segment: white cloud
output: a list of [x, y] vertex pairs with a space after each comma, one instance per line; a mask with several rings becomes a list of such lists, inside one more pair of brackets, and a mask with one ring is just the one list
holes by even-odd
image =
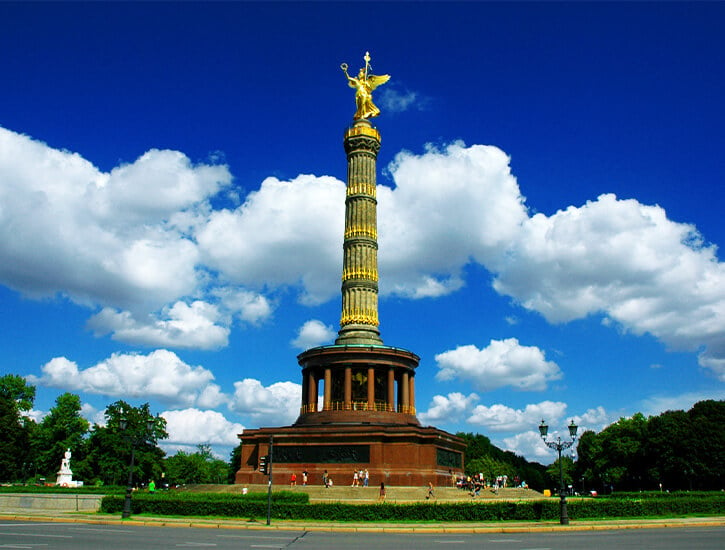
[[181, 228], [174, 225], [175, 215], [183, 211], [202, 212], [208, 208], [207, 198], [232, 180], [225, 166], [194, 165], [180, 152], [151, 150], [134, 162], [104, 173], [77, 154], [56, 149], [0, 127], [0, 233], [14, 236], [0, 241], [0, 282], [31, 296], [50, 296], [60, 293], [81, 304], [153, 310], [194, 291], [199, 284], [197, 247]]
[[524, 456], [530, 461], [535, 461], [544, 464], [551, 464], [558, 456], [543, 444], [539, 432], [530, 430], [503, 439], [501, 447], [504, 450], [510, 451], [520, 456]]
[[383, 111], [399, 113], [413, 109], [422, 111], [429, 102], [425, 99], [421, 99], [419, 93], [408, 90], [400, 91], [392, 87], [386, 86], [379, 95], [379, 99], [378, 103]]
[[196, 445], [203, 444], [235, 446], [239, 444], [238, 436], [244, 428], [241, 424], [228, 421], [220, 412], [209, 410], [200, 410], [193, 407], [181, 410], [171, 410], [162, 412], [161, 416], [167, 420], [167, 432], [170, 436], [163, 443], [168, 444]]
[[234, 383], [235, 391], [229, 406], [231, 410], [249, 417], [258, 425], [289, 425], [299, 416], [302, 389], [301, 385], [290, 382], [277, 382], [267, 387], [263, 386], [259, 380], [248, 378]]
[[304, 350], [324, 344], [329, 343], [337, 334], [335, 330], [330, 326], [325, 324], [318, 320], [309, 320], [300, 327], [296, 338], [291, 343], [295, 348]]
[[707, 400], [725, 400], [725, 389], [714, 389], [710, 391], [693, 392], [671, 395], [658, 395], [652, 396], [642, 401], [640, 405], [642, 413], [646, 415], [658, 415], [669, 410], [679, 410], [688, 411], [696, 402]]
[[110, 358], [84, 370], [79, 369], [77, 364], [64, 357], [56, 357], [42, 367], [42, 377], [29, 376], [28, 380], [32, 383], [74, 391], [80, 391], [111, 396], [151, 399], [156, 399], [176, 406], [191, 406], [202, 400], [206, 406], [216, 406], [223, 402], [224, 397], [213, 382], [214, 376], [210, 371], [199, 366], [193, 367], [186, 364], [175, 353], [165, 350], [157, 350], [146, 355], [138, 354], [113, 354]]
[[508, 157], [497, 147], [477, 145], [467, 148], [461, 143], [454, 143], [440, 150], [429, 145], [424, 155], [400, 152], [388, 169], [395, 182], [395, 190], [378, 185], [381, 292], [413, 297], [432, 297], [453, 292], [462, 286], [461, 271], [471, 258], [486, 264], [499, 256], [509, 241], [516, 237], [520, 224], [527, 219], [526, 209], [515, 178], [511, 174]]
[[523, 410], [511, 408], [502, 404], [495, 404], [489, 407], [482, 405], [476, 406], [468, 419], [468, 423], [484, 427], [492, 432], [510, 432], [526, 430], [539, 424], [541, 419], [545, 419], [549, 422], [555, 422], [562, 418], [566, 410], [567, 404], [560, 402], [544, 401], [537, 404], [528, 404]]
[[562, 375], [556, 363], [545, 360], [544, 352], [534, 346], [521, 346], [515, 337], [503, 340], [491, 340], [490, 345], [480, 351], [475, 345], [464, 345], [437, 355], [435, 359], [440, 369], [435, 378], [442, 381], [457, 379], [470, 381], [478, 390], [487, 391], [509, 385], [519, 390], [538, 391], [546, 389], [548, 381], [560, 379]]
[[581, 207], [571, 206], [549, 217], [539, 214], [528, 219], [505, 254], [488, 266], [498, 272], [494, 284], [498, 292], [512, 296], [526, 308], [540, 312], [551, 322], [565, 322], [599, 312], [635, 334], [650, 333], [672, 348], [694, 350], [706, 347], [699, 357], [702, 366], [711, 370], [721, 380], [725, 380], [725, 265], [717, 260], [715, 247], [704, 245], [694, 226], [670, 221], [661, 207], [643, 205], [635, 200], [620, 200], [608, 193]]
[[258, 325], [270, 318], [274, 309], [272, 304], [269, 299], [261, 294], [243, 289], [226, 286], [212, 290], [210, 293], [220, 300], [220, 307], [231, 315], [243, 322], [253, 325]]
[[163, 308], [162, 313], [167, 319], [161, 320], [150, 314], [140, 321], [135, 319], [132, 313], [105, 308], [88, 321], [88, 325], [97, 336], [112, 333], [113, 339], [139, 345], [184, 348], [213, 349], [227, 346], [230, 329], [226, 326], [221, 326], [217, 323], [226, 323], [216, 306], [197, 300], [189, 304], [179, 301], [169, 308]]
[[418, 414], [419, 420], [425, 424], [432, 424], [440, 422], [451, 424], [460, 421], [461, 418], [468, 414], [475, 403], [479, 400], [479, 396], [473, 393], [466, 396], [458, 392], [453, 392], [446, 396], [440, 395], [435, 395], [427, 410]]
[[31, 419], [37, 423], [41, 422], [48, 413], [47, 411], [44, 411], [33, 409], [26, 411], [20, 411], [20, 415], [27, 418]]
[[86, 403], [82, 403], [81, 408], [80, 415], [91, 423], [91, 427], [96, 424], [100, 426], [105, 426], [106, 424], [105, 410], [99, 410], [91, 404]]
[[249, 194], [243, 204], [233, 211], [223, 210], [212, 213], [208, 223], [198, 234], [198, 241], [208, 265], [219, 270], [229, 281], [254, 288], [302, 285], [300, 300], [304, 303], [315, 304], [326, 301], [339, 292], [344, 216], [345, 185], [337, 179], [326, 176], [301, 175], [291, 181], [282, 181], [271, 177], [264, 180], [259, 190]]

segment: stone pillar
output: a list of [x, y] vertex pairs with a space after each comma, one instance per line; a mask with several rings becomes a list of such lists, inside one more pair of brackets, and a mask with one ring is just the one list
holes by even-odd
[[332, 381], [332, 377], [331, 368], [327, 367], [324, 371], [324, 397], [323, 410], [331, 410], [331, 397]]
[[308, 371], [307, 378], [308, 382], [307, 385], [307, 408], [308, 412], [312, 412], [317, 411], [318, 389], [317, 377], [315, 373], [311, 367]]
[[346, 366], [344, 370], [344, 410], [351, 410], [352, 392], [352, 377], [351, 370], [352, 370], [350, 366]]
[[372, 367], [368, 367], [367, 384], [367, 392], [368, 410], [374, 410], [375, 406], [375, 392], [374, 394], [375, 386], [375, 369]]
[[343, 254], [341, 327], [335, 344], [382, 344], [378, 327], [378, 296], [376, 166], [377, 155], [380, 148], [380, 134], [366, 118], [357, 121], [345, 132], [344, 143], [348, 165]]
[[395, 411], [395, 372], [392, 367], [388, 369], [387, 384], [387, 411]]
[[411, 414], [415, 414], [415, 375], [410, 373], [409, 380], [409, 386], [410, 384], [409, 393], [409, 402], [411, 409]]
[[402, 374], [401, 386], [402, 388], [402, 408], [401, 412], [408, 413], [409, 411], [409, 374], [406, 370]]

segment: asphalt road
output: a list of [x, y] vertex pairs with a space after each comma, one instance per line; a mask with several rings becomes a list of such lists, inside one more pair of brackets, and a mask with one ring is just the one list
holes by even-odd
[[2, 521], [0, 525], [0, 549], [10, 548], [17, 549], [130, 550], [190, 548], [241, 549], [305, 549], [314, 550], [343, 549], [347, 550], [366, 549], [394, 550], [413, 549], [418, 550], [449, 549], [453, 547], [510, 550], [553, 550], [650, 549], [675, 550], [724, 549], [725, 527], [670, 528], [666, 529], [632, 529], [605, 531], [577, 531], [520, 533], [450, 534], [341, 533], [337, 532], [271, 531], [238, 530], [211, 528], [187, 528], [123, 525], [100, 525], [76, 523], [44, 523], [13, 521]]

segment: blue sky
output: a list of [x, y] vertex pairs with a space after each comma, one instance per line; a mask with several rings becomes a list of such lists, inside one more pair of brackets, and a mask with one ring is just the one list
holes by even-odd
[[354, 98], [338, 65], [345, 61], [355, 71], [369, 49], [374, 72], [393, 76], [374, 96], [383, 113], [375, 122], [382, 135], [378, 182], [382, 336], [385, 343], [420, 354], [415, 398], [421, 423], [484, 434], [500, 446], [545, 463], [554, 459], [538, 440], [536, 426], [543, 416], [555, 431], [574, 419], [584, 428], [599, 430], [622, 416], [689, 407], [701, 398], [725, 399], [725, 268], [722, 261], [725, 150], [724, 3], [275, 3], [0, 4], [0, 371], [24, 375], [38, 387], [34, 416], [41, 417], [63, 390], [81, 394], [86, 416], [98, 422], [106, 405], [118, 399], [150, 403], [169, 420], [169, 450], [208, 442], [225, 457], [242, 428], [290, 424], [298, 414], [301, 378], [295, 355], [309, 347], [332, 342], [339, 327], [345, 164], [342, 135], [354, 112]]

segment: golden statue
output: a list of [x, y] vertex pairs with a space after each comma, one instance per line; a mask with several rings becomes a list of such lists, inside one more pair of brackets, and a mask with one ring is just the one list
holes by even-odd
[[371, 59], [368, 51], [364, 57], [365, 63], [365, 67], [360, 69], [357, 78], [352, 77], [347, 73], [348, 66], [345, 62], [341, 64], [341, 68], [344, 72], [348, 80], [348, 85], [356, 90], [356, 105], [357, 109], [353, 119], [358, 120], [378, 116], [380, 112], [379, 108], [372, 102], [372, 92], [379, 86], [385, 83], [390, 79], [390, 75], [373, 75], [368, 73], [371, 68], [369, 61]]

